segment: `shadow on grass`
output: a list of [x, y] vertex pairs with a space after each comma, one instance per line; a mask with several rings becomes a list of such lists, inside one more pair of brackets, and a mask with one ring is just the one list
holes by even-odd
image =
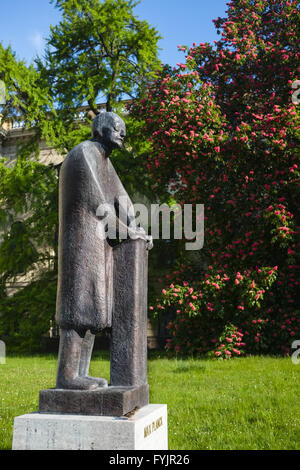
[[199, 372], [206, 372], [207, 368], [206, 365], [200, 364], [196, 362], [194, 363], [184, 363], [179, 365], [181, 366], [177, 366], [173, 371], [175, 373], [181, 374], [184, 373], [189, 373], [194, 371]]
[[207, 362], [210, 360], [206, 357], [200, 357], [196, 358], [192, 356], [169, 357], [165, 351], [161, 350], [152, 350], [148, 352], [148, 362], [154, 362], [160, 360], [164, 360], [166, 364], [170, 364], [171, 371], [175, 373], [182, 374], [194, 372], [205, 372], [207, 369]]

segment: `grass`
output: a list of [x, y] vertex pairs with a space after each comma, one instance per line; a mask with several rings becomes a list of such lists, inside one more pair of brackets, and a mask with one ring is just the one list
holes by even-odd
[[[169, 449], [183, 450], [202, 449], [284, 450], [300, 448], [299, 374], [300, 366], [294, 365], [289, 358], [256, 357], [240, 358], [225, 362], [209, 360], [187, 359], [168, 360], [164, 354], [149, 354], [148, 367], [148, 380], [150, 387], [150, 402], [168, 404], [168, 417]], [[0, 366], [0, 449], [11, 449], [14, 417], [37, 410], [39, 389], [55, 387], [57, 357], [52, 355], [39, 356], [10, 356], [6, 358], [6, 364]], [[91, 375], [109, 377], [109, 356], [107, 352], [100, 353], [96, 352], [91, 364]]]

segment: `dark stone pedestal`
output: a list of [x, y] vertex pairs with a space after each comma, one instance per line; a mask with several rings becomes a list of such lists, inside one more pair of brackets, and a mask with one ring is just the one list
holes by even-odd
[[149, 386], [146, 384], [137, 387], [115, 386], [111, 386], [90, 391], [80, 390], [51, 389], [41, 390], [39, 397], [39, 413], [64, 413], [89, 415], [112, 416], [122, 417], [136, 408], [141, 408], [149, 404]]
[[127, 239], [114, 248], [114, 305], [112, 323], [111, 342], [110, 347], [111, 357], [110, 384], [116, 386], [140, 386], [147, 383], [147, 280], [148, 254], [145, 241], [141, 240], [133, 240]]

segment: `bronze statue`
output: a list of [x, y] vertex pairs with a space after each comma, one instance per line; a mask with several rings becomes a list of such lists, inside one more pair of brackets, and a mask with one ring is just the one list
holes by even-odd
[[[118, 275], [116, 261], [115, 251], [121, 240], [112, 240], [109, 235], [99, 238], [99, 233], [105, 233], [107, 220], [128, 231], [130, 239], [121, 243], [126, 251], [135, 240], [144, 239], [143, 249], [150, 249], [152, 245], [152, 238], [146, 235], [145, 231], [135, 225], [133, 206], [113, 166], [109, 157], [113, 149], [122, 147], [126, 132], [125, 125], [122, 119], [114, 113], [102, 112], [94, 119], [92, 127], [92, 139], [78, 144], [67, 156], [60, 171], [59, 192], [59, 243], [57, 308], [56, 319], [60, 329], [60, 342], [56, 389], [91, 390], [109, 386], [105, 378], [89, 377], [89, 366], [96, 333], [112, 326], [115, 297], [119, 295], [114, 280]], [[128, 289], [133, 292], [132, 296], [142, 296], [147, 286], [142, 285], [137, 290], [133, 276], [128, 276]], [[100, 205], [107, 208], [106, 219], [96, 214]], [[114, 363], [121, 361], [123, 353], [119, 351], [112, 359]], [[125, 211], [127, 221], [119, 216], [121, 211]], [[133, 263], [133, 269], [138, 269], [139, 259]], [[119, 200], [126, 201], [125, 207], [120, 207]], [[129, 380], [137, 382], [136, 378]], [[145, 376], [141, 381], [145, 383]]]

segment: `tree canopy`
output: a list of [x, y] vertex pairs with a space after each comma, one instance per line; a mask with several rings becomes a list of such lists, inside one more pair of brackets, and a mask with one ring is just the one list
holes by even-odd
[[52, 0], [56, 7], [61, 10], [63, 18], [59, 25], [51, 27], [51, 34], [47, 42], [47, 47], [45, 55], [45, 66], [48, 71], [53, 94], [65, 108], [68, 104], [79, 107], [85, 100], [96, 115], [97, 111], [96, 101], [100, 94], [105, 98], [107, 111], [111, 111], [116, 101], [126, 95], [134, 97], [143, 83], [153, 76], [153, 70], [160, 66], [157, 56], [157, 44], [160, 37], [157, 31], [146, 22], [139, 20], [134, 14], [133, 9], [139, 2], [128, 0]]

